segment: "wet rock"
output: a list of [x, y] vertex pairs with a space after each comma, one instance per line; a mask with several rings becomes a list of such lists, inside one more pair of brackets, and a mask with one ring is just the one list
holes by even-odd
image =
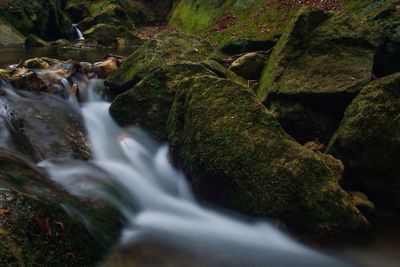
[[394, 74], [394, 75], [374, 81], [363, 89], [346, 110], [343, 121], [329, 144], [327, 152], [332, 154], [342, 160], [346, 165], [346, 180], [351, 184], [354, 189], [367, 193], [370, 198], [378, 205], [382, 205], [388, 208], [391, 207], [400, 208], [400, 199], [398, 193], [400, 189], [400, 169], [397, 160], [400, 156], [399, 128], [400, 118], [400, 74]]
[[88, 74], [93, 72], [94, 71], [93, 64], [89, 62], [80, 62], [80, 64], [84, 73]]
[[116, 91], [125, 91], [141, 80], [142, 78], [152, 70], [165, 64], [178, 61], [187, 60], [194, 62], [202, 61], [208, 58], [216, 57], [211, 46], [198, 38], [192, 37], [179, 33], [162, 33], [146, 43], [134, 52], [132, 56], [112, 75], [105, 81], [105, 85]]
[[107, 78], [113, 73], [118, 70], [120, 64], [118, 59], [114, 57], [109, 57], [103, 61], [93, 65], [93, 67], [94, 73], [98, 75], [98, 78], [102, 79], [106, 79]]
[[269, 57], [267, 53], [259, 52], [252, 52], [254, 53], [249, 53], [242, 56], [235, 60], [232, 64], [229, 69], [236, 73], [238, 75], [248, 80], [258, 80], [265, 65]]
[[34, 59], [29, 59], [24, 61], [22, 64], [23, 67], [31, 69], [45, 69], [49, 68], [50, 64], [44, 60], [40, 58], [32, 58]]
[[22, 96], [5, 95], [0, 97], [1, 108], [1, 112], [0, 116], [7, 121], [14, 148], [37, 162], [50, 158], [71, 158], [88, 159], [90, 156], [90, 150], [83, 125], [81, 116], [64, 100], [57, 96], [46, 93], [34, 94], [29, 92], [19, 91]]
[[94, 213], [101, 209], [99, 205], [97, 209], [89, 204], [70, 196], [61, 190], [47, 178], [46, 173], [13, 151], [0, 149], [0, 185], [2, 189], [0, 193], [0, 266], [33, 266], [37, 265], [58, 266], [69, 266], [73, 265], [84, 266], [93, 266], [100, 261], [110, 244], [101, 243], [76, 217], [72, 217], [63, 207], [72, 206], [79, 207], [79, 205], [88, 211], [90, 210]]
[[25, 40], [25, 46], [28, 47], [46, 47], [50, 46], [49, 43], [48, 43], [37, 36], [30, 34]]
[[9, 79], [10, 83], [16, 88], [22, 90], [24, 90], [34, 92], [40, 92], [47, 91], [48, 88], [46, 84], [43, 79], [41, 79], [37, 73], [31, 70], [24, 68], [19, 68], [14, 71]]

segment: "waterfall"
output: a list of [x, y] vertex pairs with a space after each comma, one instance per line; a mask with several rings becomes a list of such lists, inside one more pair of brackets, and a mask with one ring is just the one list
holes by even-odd
[[77, 39], [81, 41], [84, 40], [86, 39], [84, 38], [82, 32], [79, 30], [78, 25], [79, 24], [72, 24], [72, 29], [74, 33], [79, 38]]
[[[213, 262], [218, 266], [278, 266], [287, 267], [348, 266], [348, 265], [312, 250], [293, 240], [265, 221], [246, 220], [204, 207], [197, 202], [183, 174], [170, 164], [167, 145], [159, 145], [137, 128], [121, 128], [114, 122], [109, 113], [109, 103], [100, 101], [95, 97], [89, 97], [88, 102], [82, 105], [81, 110], [92, 146], [93, 158], [90, 162], [78, 161], [47, 160], [38, 164], [47, 170], [53, 180], [74, 195], [102, 200], [117, 208], [124, 217], [126, 223], [120, 238], [120, 247], [151, 240], [184, 251]], [[93, 95], [99, 83], [88, 83], [89, 96]], [[104, 189], [105, 184], [114, 190]]]

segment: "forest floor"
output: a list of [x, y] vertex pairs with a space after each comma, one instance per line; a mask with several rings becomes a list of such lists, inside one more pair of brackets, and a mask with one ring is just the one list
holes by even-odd
[[338, 9], [342, 6], [343, 2], [343, 0], [274, 0], [269, 2], [265, 4], [268, 5], [272, 5], [277, 3], [284, 4], [291, 6], [302, 6], [315, 7], [320, 9], [329, 11]]

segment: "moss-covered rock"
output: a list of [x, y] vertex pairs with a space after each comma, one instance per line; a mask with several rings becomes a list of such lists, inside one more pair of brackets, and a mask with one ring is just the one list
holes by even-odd
[[264, 71], [258, 92], [259, 99], [264, 101], [270, 94], [284, 94], [288, 95], [303, 94], [331, 94], [345, 92], [353, 93], [359, 91], [364, 85], [370, 81], [374, 57], [382, 35], [380, 27], [360, 16], [348, 13], [334, 16], [328, 19], [327, 15], [321, 11], [315, 10], [303, 10], [287, 29], [274, 50]]
[[109, 87], [121, 91], [129, 89], [153, 70], [167, 63], [169, 63], [184, 60], [189, 60], [193, 62], [203, 61], [205, 59], [214, 57], [214, 51], [210, 45], [198, 38], [179, 33], [162, 33], [147, 42], [133, 53], [126, 62], [123, 63], [117, 72], [110, 76], [104, 83]]
[[[73, 218], [62, 208], [63, 204], [75, 202], [76, 205], [80, 201], [72, 198], [48, 180], [45, 173], [12, 151], [0, 149], [0, 184], [1, 188], [0, 197], [0, 265], [5, 266], [93, 266], [99, 262], [111, 244], [105, 246], [97, 241], [80, 222]], [[81, 202], [82, 206], [87, 205]]]
[[109, 45], [115, 42], [117, 37], [121, 35], [125, 30], [123, 27], [117, 27], [106, 24], [96, 24], [96, 25], [92, 27], [84, 32], [83, 33], [86, 39], [91, 40], [97, 41], [99, 44], [104, 45]]
[[37, 36], [32, 34], [31, 34], [26, 38], [24, 43], [26, 47], [47, 47], [51, 45], [45, 41]]
[[400, 74], [390, 76], [373, 82], [364, 88], [347, 109], [343, 120], [339, 128], [333, 137], [328, 148], [328, 152], [343, 160], [346, 165], [346, 178], [356, 189], [366, 193], [378, 204], [382, 204], [388, 207], [395, 207], [400, 208], [400, 199], [398, 193], [400, 189], [400, 170], [397, 160], [400, 156], [399, 128], [400, 118]]
[[228, 77], [243, 85], [247, 83], [225, 69], [216, 62], [208, 61], [204, 61], [200, 63], [196, 63], [188, 61], [182, 61], [178, 63], [170, 63], [158, 68], [152, 72], [130, 90], [118, 96], [113, 102], [110, 109], [111, 114], [118, 123], [123, 126], [138, 125], [148, 130], [158, 139], [163, 141], [167, 140], [167, 121], [172, 104], [174, 101], [177, 84], [183, 79], [195, 75], [213, 75], [226, 78]]
[[341, 163], [333, 158], [327, 158], [322, 154], [317, 154], [302, 147], [284, 133], [276, 119], [255, 98], [251, 90], [225, 79], [205, 76], [191, 78], [181, 83], [170, 115], [168, 132], [172, 152], [180, 165], [190, 176], [196, 192], [202, 197], [252, 215], [280, 218], [288, 224], [304, 230], [323, 232], [357, 229], [366, 225], [366, 221], [353, 205], [348, 195], [339, 187], [338, 182], [343, 171]]
[[[364, 85], [370, 81], [376, 52], [382, 37], [382, 28], [376, 23], [356, 13], [341, 12], [333, 15], [316, 9], [301, 9], [296, 17], [288, 23], [287, 27], [271, 55], [261, 77], [257, 91], [257, 97], [270, 108], [273, 104], [277, 110], [288, 111], [287, 102], [293, 102], [297, 107], [304, 106], [304, 112], [294, 117], [288, 112], [280, 114], [281, 122], [285, 127], [285, 122], [297, 120], [300, 116], [302, 120], [284, 129], [292, 133], [295, 138], [302, 142], [311, 141], [303, 138], [308, 137], [319, 138], [324, 142], [328, 141], [340, 121], [347, 106]], [[308, 112], [312, 109], [316, 112]]]

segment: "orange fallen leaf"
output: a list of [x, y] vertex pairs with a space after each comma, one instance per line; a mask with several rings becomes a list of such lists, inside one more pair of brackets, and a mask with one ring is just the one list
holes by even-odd
[[0, 215], [10, 214], [11, 212], [11, 210], [6, 208], [0, 208]]

